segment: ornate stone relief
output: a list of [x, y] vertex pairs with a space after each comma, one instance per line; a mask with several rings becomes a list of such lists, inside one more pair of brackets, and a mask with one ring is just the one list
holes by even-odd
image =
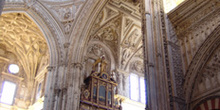
[[142, 37], [141, 33], [140, 28], [138, 28], [135, 26], [134, 25], [131, 29], [131, 31], [128, 31], [127, 35], [125, 34], [124, 38], [122, 37], [123, 39], [121, 45], [122, 52], [121, 56], [122, 54], [121, 58], [122, 56], [121, 61], [122, 67], [126, 66], [128, 64], [126, 64], [131, 58], [143, 44], [142, 41]]
[[140, 49], [139, 47], [139, 50], [135, 53], [135, 57], [137, 57], [141, 59], [144, 59], [143, 48], [142, 46]]
[[101, 45], [95, 44], [93, 45], [87, 49], [87, 55], [91, 56], [92, 58], [96, 59], [100, 57], [105, 54], [103, 48], [102, 49]]
[[[128, 60], [137, 50], [142, 44], [141, 34], [140, 27], [135, 24], [134, 23], [134, 19], [130, 19], [131, 16], [124, 16], [123, 12], [124, 13], [126, 13], [126, 12], [123, 7], [131, 7], [128, 9], [129, 11], [132, 6], [132, 9], [138, 9], [139, 5], [139, 1], [125, 0], [113, 0], [115, 1], [110, 1], [104, 8], [103, 10], [98, 16], [90, 32], [92, 37], [90, 39], [102, 41], [103, 42], [109, 46], [113, 52], [113, 54], [119, 56], [117, 55], [121, 55], [123, 60], [118, 62], [123, 62], [119, 65], [123, 64], [125, 65]], [[119, 53], [119, 42], [122, 48], [120, 48], [120, 54]], [[118, 10], [114, 10], [117, 9], [116, 7], [121, 8]], [[120, 7], [119, 3], [120, 4], [122, 5]], [[132, 12], [135, 13], [137, 12]]]
[[106, 22], [115, 17], [120, 13], [116, 10], [110, 7], [106, 6], [103, 11], [105, 12], [105, 15], [104, 22]]
[[142, 61], [138, 60], [135, 61], [130, 63], [130, 71], [134, 71], [136, 73], [144, 73], [144, 64], [142, 59]]
[[[113, 54], [115, 61], [111, 66], [113, 65], [116, 67], [114, 71], [115, 75], [115, 79], [119, 82], [119, 87], [118, 85], [117, 92], [121, 95], [123, 95], [129, 97], [129, 95], [128, 90], [129, 92], [128, 85], [129, 79], [128, 77], [129, 73], [126, 73], [125, 67], [127, 69], [129, 69], [130, 65], [131, 65], [134, 72], [143, 73], [143, 62], [141, 62], [143, 57], [142, 45], [141, 24], [136, 18], [140, 17], [137, 15], [128, 15], [128, 11], [133, 13], [133, 14], [137, 13], [135, 11], [139, 4], [131, 4], [134, 2], [130, 0], [126, 1], [120, 0], [122, 1], [110, 0], [106, 5], [99, 14], [94, 22], [94, 23], [91, 28], [89, 35], [90, 37], [88, 42], [102, 42], [105, 46], [109, 48]], [[93, 64], [94, 60], [90, 57], [92, 56], [97, 56], [104, 52], [95, 52], [89, 50], [95, 50], [96, 45], [95, 48], [90, 48], [94, 46], [90, 45], [86, 53], [91, 55], [86, 55], [86, 59], [85, 66], [86, 68], [89, 65]], [[128, 62], [133, 58], [131, 57], [136, 57], [134, 58], [139, 60], [136, 62], [132, 62], [135, 60], [131, 60], [132, 64]], [[123, 58], [125, 62], [124, 63], [123, 68], [120, 67], [122, 66], [121, 59]], [[91, 72], [90, 70], [86, 73]]]
[[220, 90], [220, 67], [220, 47], [218, 47], [218, 48], [212, 55], [207, 62], [204, 67], [200, 70], [196, 79], [195, 86], [193, 92], [193, 98], [195, 99], [211, 93]]
[[53, 14], [57, 20], [60, 24], [65, 34], [69, 35], [73, 27], [74, 21], [79, 12], [85, 1], [83, 0], [79, 0], [77, 1], [61, 2], [60, 1], [58, 2], [50, 1], [52, 2], [44, 2], [44, 3], [49, 9]]
[[125, 35], [126, 31], [128, 31], [129, 27], [133, 24], [133, 21], [132, 20], [128, 18], [124, 18], [125, 19], [124, 32]]
[[[205, 1], [186, 1], [181, 7], [181, 9], [173, 11], [174, 12], [169, 13], [169, 17], [174, 26], [177, 33], [178, 37], [183, 37], [188, 29], [193, 29], [192, 25], [197, 25], [201, 23], [198, 23], [205, 19], [209, 18], [210, 20], [210, 15], [214, 12], [218, 12], [219, 9], [218, 4], [219, 6], [219, 2], [214, 0], [213, 1], [207, 0], [203, 0]], [[200, 8], [200, 11], [194, 11], [199, 8]], [[196, 7], [194, 8], [190, 10], [191, 7]], [[191, 14], [190, 15], [190, 16], [187, 15]]]
[[119, 12], [118, 11], [113, 9], [110, 7], [106, 6], [99, 14], [95, 21], [92, 29], [91, 32], [92, 36], [94, 34], [101, 28], [107, 24], [111, 23], [109, 22], [114, 22], [117, 17], [119, 14]]
[[182, 54], [183, 54], [185, 59], [187, 59], [187, 62], [185, 61], [186, 64], [189, 64], [199, 48], [202, 44], [207, 38], [214, 29], [219, 25], [220, 25], [220, 16], [218, 16], [220, 13], [218, 12], [214, 13], [213, 12], [212, 16], [209, 16], [209, 18], [203, 20], [198, 24], [189, 30], [188, 29], [188, 33], [186, 33], [180, 41], [181, 46], [182, 50]]
[[136, 16], [140, 17], [141, 13], [140, 15], [140, 4], [139, 0], [110, 0], [109, 4], [111, 4], [118, 8], [119, 8], [126, 13], [128, 13], [134, 16]]
[[106, 24], [101, 27], [103, 28], [101, 28], [93, 35], [92, 35], [90, 39], [95, 40], [101, 41], [102, 42], [107, 45], [109, 46], [112, 51], [114, 55], [117, 55], [118, 53], [117, 54], [118, 50], [118, 41], [120, 36], [121, 30], [121, 17], [117, 17], [115, 18]]
[[[202, 1], [197, 1], [199, 2], [191, 1], [186, 1], [179, 9], [169, 13], [169, 17], [172, 23], [175, 28], [178, 39], [181, 46], [181, 51], [183, 58], [184, 67], [184, 71], [186, 71], [189, 65], [200, 47], [207, 38], [212, 31], [218, 26], [220, 22], [219, 12], [219, 5], [218, 7], [219, 2], [215, 1], [206, 0]], [[172, 40], [176, 40], [174, 35], [172, 32]], [[191, 11], [190, 7], [195, 7]], [[196, 9], [200, 9], [200, 11], [196, 11]]]
[[182, 60], [180, 54], [180, 46], [179, 46], [172, 42], [168, 42], [168, 43], [171, 47], [172, 57], [172, 63], [174, 76], [173, 76], [175, 80], [173, 81], [175, 82], [176, 94], [178, 98], [184, 99], [184, 95], [185, 97], [183, 89], [184, 79], [184, 75], [182, 69]]

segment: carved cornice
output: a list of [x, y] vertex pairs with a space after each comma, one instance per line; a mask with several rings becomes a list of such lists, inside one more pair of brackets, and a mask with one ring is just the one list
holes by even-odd
[[199, 22], [208, 16], [213, 12], [219, 9], [220, 7], [220, 2], [217, 0], [198, 0], [194, 1], [192, 0], [188, 0], [182, 4], [177, 8], [173, 11], [169, 13], [168, 12], [168, 16], [170, 20], [174, 26], [177, 33], [178, 37], [182, 37], [183, 36], [180, 34], [184, 33], [185, 35], [185, 31], [189, 28], [191, 27], [198, 22]]

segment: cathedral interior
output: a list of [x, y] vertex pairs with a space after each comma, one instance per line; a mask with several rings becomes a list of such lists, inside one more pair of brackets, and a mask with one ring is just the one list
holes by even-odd
[[0, 110], [220, 110], [220, 0], [0, 0]]

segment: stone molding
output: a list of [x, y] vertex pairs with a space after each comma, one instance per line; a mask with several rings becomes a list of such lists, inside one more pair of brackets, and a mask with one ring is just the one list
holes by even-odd
[[168, 16], [173, 25], [174, 26], [178, 37], [182, 37], [182, 35], [184, 35], [186, 30], [206, 17], [210, 15], [209, 14], [216, 10], [218, 10], [220, 8], [219, 6], [220, 2], [217, 0], [198, 0], [196, 1], [188, 0], [182, 4], [176, 9], [168, 14]]

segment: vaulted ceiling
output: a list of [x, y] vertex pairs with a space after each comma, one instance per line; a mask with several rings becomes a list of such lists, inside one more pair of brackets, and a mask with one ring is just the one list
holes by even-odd
[[[35, 22], [30, 19], [26, 14], [22, 13], [6, 13], [1, 15], [0, 22], [0, 50], [1, 48], [0, 56], [9, 60], [8, 64], [9, 63], [14, 63], [19, 65], [21, 70], [20, 72], [22, 77], [27, 81], [34, 81], [34, 79], [37, 73], [41, 71], [48, 63], [48, 59], [49, 57], [47, 44], [45, 38], [44, 40], [44, 36], [39, 28], [35, 23]], [[13, 55], [13, 57], [9, 56]]]

